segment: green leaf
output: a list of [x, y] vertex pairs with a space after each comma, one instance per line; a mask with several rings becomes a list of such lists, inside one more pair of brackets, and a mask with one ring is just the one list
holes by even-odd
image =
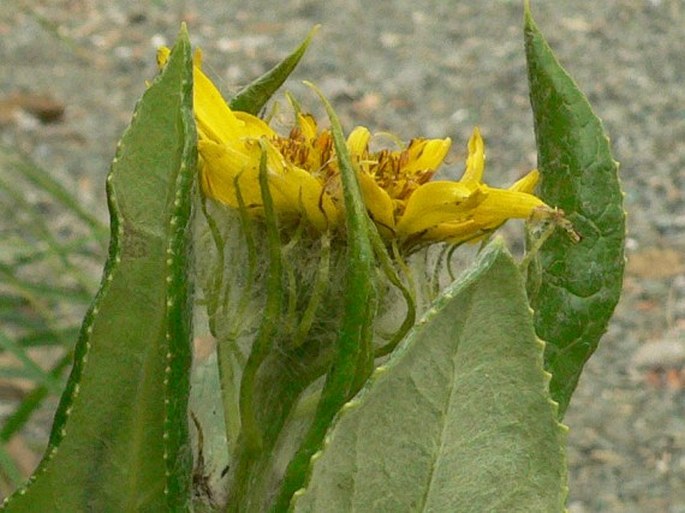
[[622, 204], [623, 197], [618, 178], [618, 164], [612, 158], [608, 139], [601, 123], [572, 79], [558, 62], [532, 19], [530, 11], [526, 6], [524, 31], [529, 76], [531, 104], [533, 109], [538, 153], [538, 164], [541, 172], [540, 197], [550, 205], [561, 208], [582, 238], [576, 245], [560, 229], [545, 243], [538, 254], [540, 271], [539, 287], [531, 292], [531, 304], [535, 311], [535, 324], [538, 335], [547, 342], [545, 357], [546, 368], [553, 374], [550, 388], [553, 399], [559, 403], [559, 414], [562, 418], [585, 362], [596, 349], [620, 296], [624, 269], [625, 215]]
[[293, 71], [306, 51], [311, 41], [319, 27], [317, 24], [309, 33], [305, 39], [298, 47], [298, 48], [273, 68], [238, 92], [229, 103], [231, 109], [246, 112], [255, 115], [257, 115], [267, 102], [284, 82]]
[[454, 512], [465, 513], [502, 512], [551, 513], [564, 511], [566, 476], [564, 449], [565, 429], [556, 421], [556, 411], [547, 391], [548, 376], [542, 368], [543, 344], [536, 338], [522, 279], [514, 262], [498, 240], [485, 249], [472, 269], [447, 289], [383, 366], [377, 369], [359, 396], [345, 405], [326, 438], [323, 450], [313, 458], [312, 476], [307, 488], [294, 494], [293, 508], [296, 513], [312, 512], [341, 513]]
[[188, 379], [190, 363], [190, 305], [188, 288], [186, 239], [190, 210], [190, 192], [196, 160], [195, 127], [192, 112], [192, 59], [187, 35], [184, 29], [164, 71], [146, 91], [120, 144], [107, 182], [112, 231], [109, 254], [100, 290], [85, 318], [75, 352], [75, 363], [56, 414], [49, 445], [42, 462], [27, 486], [10, 497], [2, 510], [8, 513], [153, 512], [186, 512], [189, 499], [190, 465], [187, 417]]

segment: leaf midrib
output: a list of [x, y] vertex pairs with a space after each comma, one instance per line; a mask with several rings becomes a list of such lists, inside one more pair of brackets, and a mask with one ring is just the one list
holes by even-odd
[[[428, 511], [425, 506], [428, 504], [435, 478], [436, 470], [444, 454], [445, 441], [449, 416], [449, 411], [453, 402], [453, 395], [455, 391], [456, 374], [455, 370], [456, 366], [455, 361], [459, 353], [460, 344], [458, 344], [454, 351], [452, 358], [450, 361], [452, 371], [449, 378], [450, 390], [445, 401], [445, 405], [442, 411], [442, 416], [443, 420], [440, 432], [440, 443], [437, 448], [436, 455], [431, 464], [427, 481], [425, 493], [423, 495], [418, 511], [422, 513]], [[466, 324], [471, 317], [471, 313], [473, 309], [473, 295], [469, 299], [468, 304], [464, 310], [464, 323], [459, 331], [463, 332]]]

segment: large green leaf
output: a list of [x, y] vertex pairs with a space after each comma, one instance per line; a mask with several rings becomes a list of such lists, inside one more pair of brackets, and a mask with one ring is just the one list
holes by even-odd
[[545, 357], [546, 367], [553, 375], [550, 388], [553, 399], [559, 403], [559, 416], [563, 416], [584, 364], [595, 350], [619, 299], [624, 269], [625, 216], [617, 170], [619, 165], [612, 158], [608, 140], [601, 123], [572, 79], [560, 65], [533, 21], [530, 10], [526, 7], [525, 22], [525, 41], [529, 75], [531, 102], [534, 114], [539, 166], [541, 174], [540, 197], [549, 204], [563, 209], [582, 239], [576, 244], [561, 231], [550, 238], [539, 252], [539, 286], [530, 288], [531, 304], [535, 311], [535, 324], [538, 335], [547, 342]]
[[196, 161], [195, 127], [192, 115], [192, 61], [187, 34], [183, 31], [166, 67], [144, 95], [121, 142], [108, 179], [108, 194], [112, 230], [110, 251], [100, 290], [84, 321], [76, 350], [74, 366], [57, 411], [47, 452], [29, 484], [10, 497], [2, 510], [8, 513], [150, 512], [187, 511], [190, 465], [186, 409], [190, 360], [190, 308], [187, 272], [187, 226], [190, 215], [190, 191]]
[[313, 458], [313, 472], [307, 488], [295, 494], [293, 510], [297, 512], [357, 513], [450, 512], [468, 513], [499, 512], [553, 513], [563, 511], [566, 492], [566, 477], [564, 447], [565, 429], [556, 421], [556, 410], [548, 394], [548, 375], [543, 370], [543, 344], [536, 338], [522, 280], [516, 265], [498, 240], [484, 251], [475, 266], [463, 277], [447, 289], [382, 368], [377, 369], [362, 393], [343, 408], [327, 437], [323, 450]]

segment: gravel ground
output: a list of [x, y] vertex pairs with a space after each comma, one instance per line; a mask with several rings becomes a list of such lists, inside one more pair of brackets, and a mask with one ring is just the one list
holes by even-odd
[[[93, 210], [105, 217], [104, 180], [115, 145], [147, 80], [154, 75], [154, 50], [159, 44], [172, 44], [181, 19], [187, 21], [194, 44], [203, 47], [207, 69], [229, 93], [282, 59], [316, 22], [323, 25], [301, 67], [287, 86], [307, 105], [316, 105], [312, 96], [298, 81], [305, 78], [316, 81], [333, 102], [348, 129], [355, 123], [393, 132], [406, 139], [416, 135], [453, 137], [452, 170], [460, 170], [467, 138], [474, 125], [480, 126], [488, 145], [489, 181], [503, 186], [535, 165], [534, 137], [529, 106], [521, 29], [522, 1], [484, 0], [480, 2], [400, 0], [381, 2], [333, 0], [236, 1], [2, 0], [0, 14], [0, 140], [21, 149], [66, 182]], [[533, 1], [534, 16], [558, 56], [588, 96], [612, 138], [616, 160], [620, 161], [629, 218], [628, 265], [624, 296], [602, 345], [587, 367], [569, 412], [570, 513], [610, 512], [685, 513], [685, 208], [685, 86], [685, 2], [680, 0]], [[59, 119], [50, 123], [31, 113], [30, 100], [47, 93]]]

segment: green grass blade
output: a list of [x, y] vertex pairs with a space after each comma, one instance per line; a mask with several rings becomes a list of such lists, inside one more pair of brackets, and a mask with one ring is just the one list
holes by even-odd
[[37, 364], [33, 360], [20, 345], [0, 331], [0, 348], [16, 357], [23, 366], [24, 377], [46, 387], [50, 392], [58, 395], [61, 391], [61, 384]]
[[537, 291], [531, 291], [531, 304], [535, 311], [535, 324], [539, 336], [547, 342], [545, 357], [546, 367], [552, 374], [551, 395], [560, 405], [559, 416], [564, 414], [585, 362], [596, 349], [620, 296], [624, 269], [625, 216], [622, 204], [623, 197], [618, 178], [618, 166], [611, 154], [609, 142], [600, 121], [573, 80], [558, 62], [535, 24], [527, 6], [524, 30], [530, 89], [538, 151], [538, 162], [541, 174], [540, 197], [550, 205], [562, 208], [583, 239], [576, 244], [560, 229], [539, 250], [540, 276]]
[[51, 346], [59, 345], [66, 346], [65, 342], [75, 340], [78, 336], [79, 330], [77, 326], [69, 326], [62, 329], [56, 328], [45, 328], [41, 329], [38, 327], [34, 328], [31, 332], [17, 337], [16, 341], [19, 346], [24, 347]]
[[93, 236], [104, 245], [108, 239], [108, 232], [106, 226], [96, 217], [82, 207], [72, 193], [68, 190], [45, 170], [10, 148], [0, 145], [0, 168], [11, 177], [13, 172], [26, 179], [38, 189], [48, 193], [51, 197], [91, 228]]
[[17, 345], [23, 348], [39, 346], [51, 346], [60, 345], [64, 347], [71, 347], [78, 334], [78, 326], [65, 322], [59, 322], [54, 319], [53, 311], [47, 308], [45, 312], [36, 311], [28, 301], [23, 297], [0, 295], [0, 321], [6, 334], [16, 341]]
[[90, 276], [86, 274], [70, 260], [68, 250], [61, 242], [57, 240], [48, 226], [45, 219], [24, 197], [24, 193], [9, 184], [0, 178], [0, 187], [11, 197], [17, 208], [26, 214], [30, 222], [26, 223], [28, 229], [34, 233], [36, 239], [46, 243], [50, 252], [58, 257], [64, 272], [68, 274], [88, 296], [94, 287]]
[[16, 294], [25, 298], [35, 305], [44, 305], [47, 299], [66, 300], [87, 303], [90, 299], [89, 294], [83, 290], [76, 290], [65, 286], [43, 283], [33, 282], [18, 275], [12, 267], [4, 263], [0, 263], [0, 276], [4, 286]]
[[[25, 397], [14, 412], [7, 418], [0, 431], [0, 442], [5, 443], [9, 441], [13, 435], [23, 428], [30, 418], [33, 413], [39, 408], [44, 400], [50, 392], [46, 386], [37, 386]], [[64, 355], [50, 371], [50, 376], [55, 380], [59, 379], [64, 371], [73, 360], [73, 355], [71, 352]]]
[[19, 486], [22, 482], [23, 478], [13, 459], [4, 446], [0, 446], [0, 471], [7, 477], [10, 482], [16, 486]]

